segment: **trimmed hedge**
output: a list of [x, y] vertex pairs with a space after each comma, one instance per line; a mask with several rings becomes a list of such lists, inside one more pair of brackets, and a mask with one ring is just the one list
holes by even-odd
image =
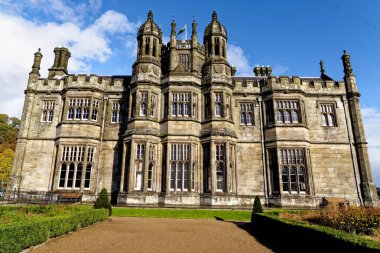
[[38, 219], [20, 223], [13, 223], [1, 226], [0, 227], [0, 252], [5, 253], [20, 252], [21, 250], [43, 242], [52, 237], [59, 236], [78, 229], [79, 228], [88, 226], [99, 221], [106, 220], [108, 217], [108, 210], [102, 209], [87, 209], [89, 210], [80, 211], [64, 215], [52, 217], [45, 217]]
[[[280, 218], [276, 212], [266, 212], [268, 213], [256, 214], [252, 223], [252, 232], [260, 238], [263, 244], [274, 245], [287, 245], [288, 250], [300, 250], [298, 244], [306, 245], [310, 245], [314, 251], [328, 251], [337, 250], [340, 252], [347, 250], [347, 252], [379, 252], [380, 248], [380, 243], [374, 240], [368, 239], [339, 230], [319, 225], [312, 225], [296, 221]], [[294, 243], [289, 244], [290, 240]]]

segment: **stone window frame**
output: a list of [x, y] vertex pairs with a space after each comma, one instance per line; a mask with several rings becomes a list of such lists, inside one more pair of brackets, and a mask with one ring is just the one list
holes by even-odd
[[226, 144], [224, 143], [215, 143], [215, 160], [216, 164], [215, 173], [215, 180], [216, 184], [215, 191], [218, 192], [226, 192], [226, 182], [227, 184], [226, 175], [226, 160], [225, 162], [226, 156]]
[[148, 100], [149, 94], [148, 96], [148, 91], [140, 91], [140, 105], [139, 116], [144, 117], [146, 117], [148, 114]]
[[134, 183], [134, 190], [137, 191], [143, 191], [144, 179], [143, 180], [144, 175], [145, 161], [146, 143], [144, 142], [136, 142], [135, 144], [136, 148], [135, 150], [136, 154], [135, 159], [135, 166], [134, 164], [135, 169], [134, 178], [135, 178]]
[[282, 125], [282, 126], [302, 124], [303, 120], [302, 118], [301, 101], [300, 99], [296, 99], [288, 98], [284, 99], [280, 98], [275, 98], [274, 101], [274, 117], [275, 125]]
[[42, 108], [41, 118], [41, 122], [51, 123], [53, 120], [54, 116], [55, 104], [56, 102], [53, 100], [42, 100], [43, 105]]
[[126, 110], [126, 105], [125, 101], [121, 100], [111, 100], [110, 102], [111, 106], [111, 110], [110, 121], [112, 124], [123, 124], [125, 121], [127, 111]]
[[192, 100], [192, 92], [188, 91], [172, 91], [168, 94], [171, 96], [170, 111], [170, 113], [171, 117], [182, 118], [188, 118], [192, 117], [192, 108], [191, 104]]
[[214, 111], [214, 116], [220, 118], [218, 117], [223, 117], [224, 110], [223, 106], [224, 102], [224, 95], [222, 91], [215, 91], [214, 94], [214, 99], [215, 97], [214, 104], [215, 108]]
[[76, 121], [83, 120], [87, 121], [90, 120], [91, 116], [92, 104], [92, 97], [86, 96], [82, 97], [76, 96], [71, 96], [68, 98], [69, 104], [68, 102], [67, 114], [66, 119], [71, 121], [72, 120]]
[[158, 100], [158, 94], [154, 92], [151, 92], [149, 95], [149, 107], [148, 105], [149, 111], [149, 117], [156, 118], [157, 118], [157, 114]]
[[155, 144], [150, 144], [149, 149], [149, 163], [148, 167], [147, 184], [147, 189], [148, 191], [152, 191], [155, 178], [156, 161], [157, 157], [157, 145]]
[[[170, 148], [169, 159], [169, 188], [171, 192], [188, 192], [192, 190], [192, 181], [191, 177], [192, 169], [191, 163], [192, 151], [192, 146], [190, 142], [174, 142], [169, 144]], [[182, 177], [178, 178], [178, 176], [180, 170], [181, 176]], [[187, 172], [187, 177], [185, 176]], [[179, 186], [178, 184], [182, 184]]]
[[75, 145], [71, 144], [61, 144], [61, 154], [60, 158], [59, 167], [57, 189], [72, 190], [89, 190], [91, 186], [91, 181], [92, 173], [94, 165], [94, 159], [95, 151], [96, 147], [92, 145], [80, 144]]
[[[255, 111], [254, 108], [256, 103], [254, 102], [256, 101], [239, 101], [239, 112], [240, 118], [239, 116], [240, 124], [241, 126], [252, 127], [255, 125], [255, 119], [254, 115]], [[251, 113], [251, 124], [248, 124], [247, 119], [247, 113]], [[248, 106], [246, 105], [251, 105], [251, 110], [247, 110], [245, 107], [246, 110], [242, 111], [242, 108], [243, 104], [246, 108]], [[243, 124], [242, 121], [242, 117], [244, 113], [245, 122]]]
[[[337, 112], [337, 106], [336, 101], [317, 101], [317, 106], [319, 109], [321, 120], [321, 126], [324, 128], [334, 127], [338, 127]], [[326, 123], [324, 125], [324, 118], [326, 121], [325, 120]]]
[[[278, 147], [277, 150], [278, 163], [278, 167], [279, 183], [280, 193], [286, 195], [295, 195], [293, 196], [302, 195], [309, 195], [310, 193], [309, 173], [306, 148], [302, 147]], [[288, 190], [284, 190], [285, 183], [287, 184]], [[294, 186], [295, 184], [296, 190], [292, 190], [292, 186]], [[284, 178], [287, 178], [287, 182], [284, 182]], [[303, 176], [303, 180], [300, 180], [301, 176]], [[303, 169], [303, 173], [299, 172]], [[294, 173], [291, 173], [293, 169]]]

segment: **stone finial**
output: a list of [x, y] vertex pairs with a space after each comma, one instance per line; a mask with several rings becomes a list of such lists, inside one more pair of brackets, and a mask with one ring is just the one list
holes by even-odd
[[171, 23], [171, 36], [176, 36], [176, 23], [174, 19], [174, 15], [173, 18], [173, 19]]
[[32, 72], [31, 70], [30, 74], [37, 74], [39, 77], [40, 75], [39, 71], [40, 69], [41, 60], [43, 56], [41, 52], [41, 51], [40, 47], [36, 53], [34, 53], [34, 59], [32, 67]]
[[320, 69], [321, 75], [324, 75], [325, 73], [324, 64], [322, 60], [320, 60]]
[[151, 20], [153, 19], [153, 14], [151, 10], [149, 10], [148, 15], [148, 19], [152, 19]]
[[341, 57], [343, 64], [345, 76], [349, 76], [353, 75], [353, 71], [351, 66], [350, 55], [346, 53], [346, 50], [343, 51], [343, 56]]
[[193, 16], [192, 29], [192, 35], [197, 35], [197, 24], [194, 17]]
[[257, 65], [253, 70], [253, 71], [256, 77], [257, 76], [261, 76], [260, 69], [259, 65], [258, 67]]
[[213, 22], [215, 20], [216, 22], [217, 18], [217, 14], [215, 10], [214, 12], [213, 10], [212, 17]]
[[267, 76], [271, 76], [272, 70], [273, 69], [269, 66], [267, 66], [266, 72]]

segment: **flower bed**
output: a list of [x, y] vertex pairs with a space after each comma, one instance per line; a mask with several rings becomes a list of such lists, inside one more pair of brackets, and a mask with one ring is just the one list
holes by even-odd
[[0, 207], [0, 252], [18, 252], [25, 248], [44, 242], [49, 238], [58, 236], [78, 229], [108, 218], [108, 210], [104, 209], [93, 209], [92, 207], [80, 206], [58, 206], [53, 205], [49, 206], [39, 206], [17, 207]]

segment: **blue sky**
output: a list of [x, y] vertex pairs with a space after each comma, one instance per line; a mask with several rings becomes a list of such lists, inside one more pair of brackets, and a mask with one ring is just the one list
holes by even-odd
[[194, 15], [198, 25], [198, 38], [202, 41], [205, 26], [210, 22], [212, 10], [217, 11], [219, 19], [226, 27], [228, 32], [228, 54], [230, 63], [237, 67], [238, 75], [252, 75], [252, 67], [256, 65], [272, 65], [274, 75], [319, 76], [319, 59], [324, 61], [327, 75], [340, 81], [343, 77], [343, 69], [340, 57], [344, 48], [351, 56], [353, 69], [356, 76], [361, 97], [361, 102], [372, 165], [377, 184], [380, 185], [380, 131], [377, 130], [380, 124], [380, 103], [378, 97], [380, 90], [380, 0], [354, 1], [323, 0], [315, 1], [271, 1], [156, 1], [86, 0], [82, 1], [66, 0], [0, 0], [0, 36], [3, 40], [0, 49], [0, 86], [2, 90], [0, 97], [0, 112], [20, 117], [28, 74], [33, 60], [33, 54], [40, 46], [44, 56], [41, 71], [42, 76], [46, 76], [47, 70], [53, 64], [53, 47], [58, 46], [67, 46], [73, 54], [69, 62], [69, 72], [74, 73], [92, 73], [108, 75], [123, 75], [131, 73], [131, 65], [135, 59], [136, 33], [139, 25], [145, 21], [148, 10], [152, 10], [157, 24], [161, 25], [165, 41], [169, 38], [172, 16], [176, 21], [178, 30], [186, 23], [189, 29]]

